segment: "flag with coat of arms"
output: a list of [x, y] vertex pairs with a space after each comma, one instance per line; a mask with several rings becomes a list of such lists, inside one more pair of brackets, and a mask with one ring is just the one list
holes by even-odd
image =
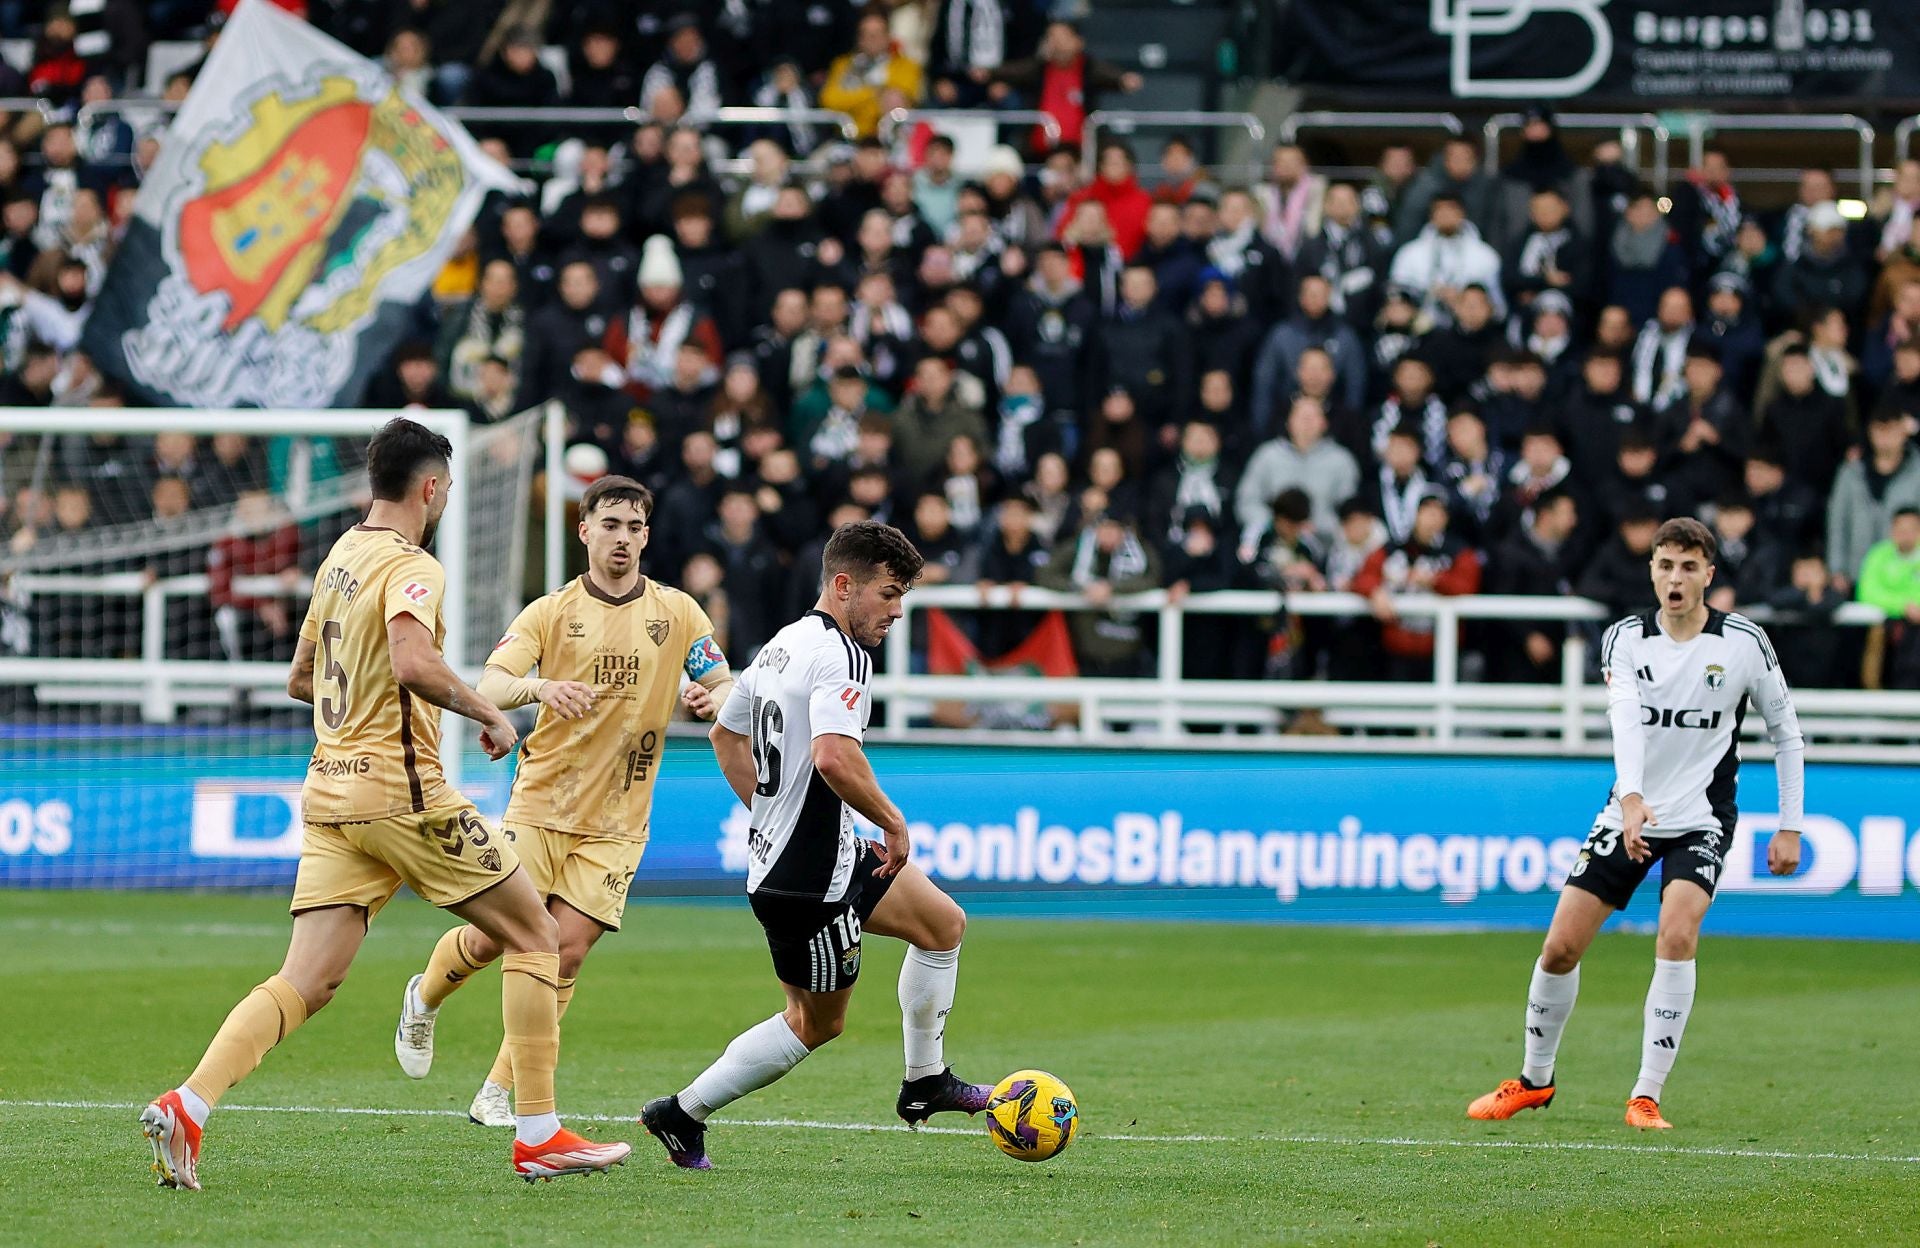
[[82, 346], [102, 372], [147, 402], [169, 406], [314, 408], [356, 404], [490, 191], [520, 189], [520, 181], [480, 150], [464, 129], [397, 84], [382, 68], [264, 0], [243, 0], [206, 61], [138, 193], [131, 221], [85, 329]]

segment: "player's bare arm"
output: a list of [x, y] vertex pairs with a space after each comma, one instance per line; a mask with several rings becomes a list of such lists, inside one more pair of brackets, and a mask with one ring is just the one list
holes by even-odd
[[518, 734], [499, 708], [461, 680], [446, 663], [426, 626], [410, 614], [399, 614], [387, 622], [391, 660], [395, 678], [402, 687], [431, 704], [483, 725], [479, 740], [491, 759], [499, 760], [512, 750]]
[[815, 738], [812, 743], [812, 757], [816, 771], [841, 800], [881, 829], [884, 838], [883, 863], [874, 874], [884, 879], [896, 875], [907, 862], [911, 848], [904, 816], [883, 791], [859, 742], [847, 736], [829, 733]]
[[1658, 815], [1646, 803], [1639, 793], [1630, 793], [1621, 798], [1624, 846], [1629, 857], [1635, 861], [1645, 861], [1651, 853], [1643, 834], [1644, 827], [1659, 825]]
[[287, 686], [289, 696], [299, 701], [312, 704], [314, 700], [313, 688], [315, 671], [316, 642], [302, 638], [298, 641], [291, 665]]
[[729, 785], [744, 806], [751, 808], [757, 777], [750, 739], [746, 736], [716, 724], [708, 733], [717, 761]]

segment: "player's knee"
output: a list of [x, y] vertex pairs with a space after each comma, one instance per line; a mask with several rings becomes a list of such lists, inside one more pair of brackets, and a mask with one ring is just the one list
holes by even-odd
[[344, 981], [344, 973], [316, 978], [296, 978], [288, 976], [283, 971], [282, 976], [292, 985], [304, 1004], [309, 1018], [329, 1004]]
[[1579, 965], [1581, 952], [1573, 943], [1550, 933], [1543, 946], [1539, 964], [1547, 973], [1559, 975], [1569, 973]]
[[932, 917], [927, 934], [929, 941], [928, 948], [932, 950], [949, 950], [958, 947], [963, 939], [967, 924], [967, 918], [963, 909], [956, 903], [949, 901], [947, 905]]
[[1656, 955], [1659, 959], [1673, 961], [1686, 961], [1694, 959], [1697, 950], [1698, 934], [1690, 925], [1661, 923], [1656, 936]]
[[524, 922], [517, 924], [509, 936], [508, 952], [557, 952], [559, 948], [559, 925], [552, 915], [542, 909], [529, 916]]

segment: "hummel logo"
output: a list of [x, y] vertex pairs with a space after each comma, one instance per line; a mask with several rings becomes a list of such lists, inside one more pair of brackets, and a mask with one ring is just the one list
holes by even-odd
[[1673, 1037], [1663, 1037], [1655, 1041], [1655, 1046], [1670, 1049], [1677, 1049], [1677, 1044]]
[[1636, 669], [1635, 675], [1637, 679], [1644, 681], [1651, 682], [1655, 679], [1653, 672], [1650, 666], [1647, 666]]
[[1544, 1038], [1544, 1032], [1542, 1028], [1529, 1026], [1527, 1029], [1528, 1034], [1538, 1037]]

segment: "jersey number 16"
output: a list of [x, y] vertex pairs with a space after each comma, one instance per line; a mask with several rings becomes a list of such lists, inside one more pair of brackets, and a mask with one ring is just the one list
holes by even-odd
[[750, 742], [756, 769], [755, 793], [759, 796], [773, 797], [779, 789], [781, 777], [781, 755], [777, 742], [784, 728], [783, 715], [778, 702], [755, 697], [750, 710]]

